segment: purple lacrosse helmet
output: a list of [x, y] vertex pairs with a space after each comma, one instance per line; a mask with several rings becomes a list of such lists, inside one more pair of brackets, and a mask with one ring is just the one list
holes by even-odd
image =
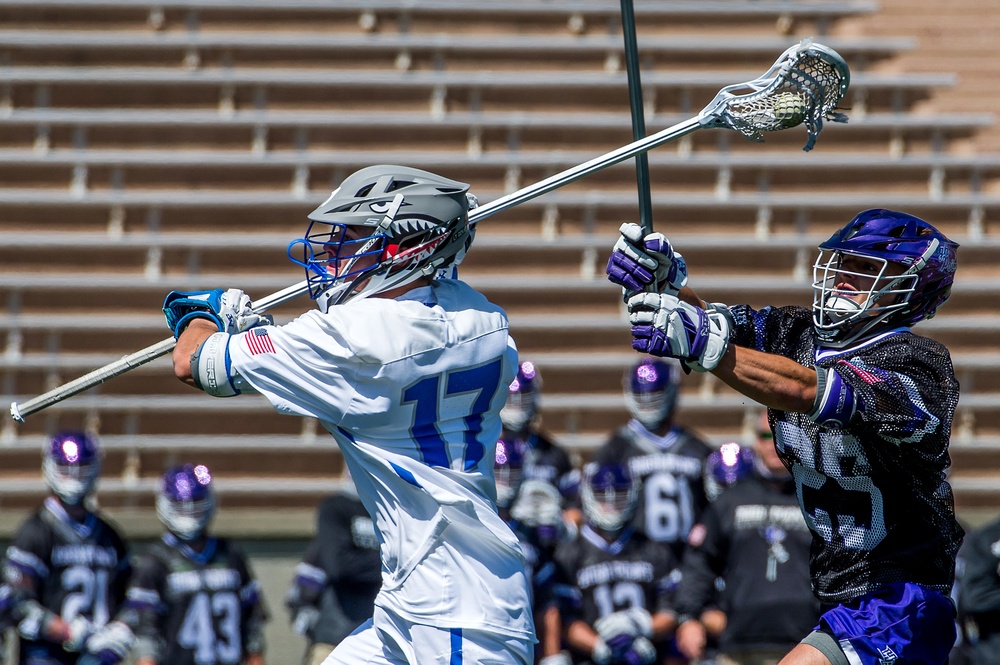
[[709, 500], [714, 501], [725, 488], [733, 484], [738, 480], [749, 475], [754, 468], [753, 451], [749, 448], [744, 448], [735, 442], [729, 442], [721, 445], [719, 449], [712, 452], [706, 460], [704, 471], [705, 490]]
[[[905, 213], [881, 209], [863, 211], [820, 246], [820, 253], [814, 265], [813, 291], [813, 318], [818, 337], [825, 345], [837, 348], [845, 346], [872, 333], [874, 329], [911, 325], [934, 316], [937, 309], [949, 297], [957, 265], [956, 252], [958, 245], [925, 221]], [[837, 289], [844, 277], [872, 277], [848, 271], [842, 267], [843, 258], [852, 256], [860, 257], [878, 262], [882, 266], [869, 290], [860, 292], [868, 296], [860, 306]], [[906, 268], [901, 275], [886, 274], [890, 263]]]
[[185, 541], [194, 541], [201, 537], [214, 513], [215, 507], [215, 498], [211, 483], [212, 478], [208, 468], [203, 465], [186, 464], [168, 470], [164, 475], [156, 503], [157, 514], [162, 523], [177, 537]]
[[94, 488], [100, 473], [101, 452], [97, 439], [81, 431], [64, 431], [54, 435], [43, 450], [43, 473], [46, 483], [53, 493], [67, 505], [79, 505]]
[[582, 507], [587, 521], [591, 526], [610, 533], [619, 532], [631, 519], [638, 503], [638, 489], [627, 466], [617, 463], [604, 464], [590, 463], [584, 469], [581, 490]]
[[631, 415], [648, 430], [655, 431], [671, 418], [678, 397], [680, 378], [680, 367], [676, 361], [648, 357], [644, 357], [633, 364], [627, 371], [624, 378], [624, 393], [626, 405]]
[[500, 414], [501, 420], [505, 429], [512, 432], [523, 432], [531, 423], [537, 414], [539, 408], [541, 387], [542, 380], [538, 369], [531, 361], [524, 361], [520, 363], [515, 379], [510, 384], [507, 400]]
[[522, 452], [517, 444], [509, 440], [501, 439], [497, 442], [495, 457], [494, 471], [497, 493], [497, 505], [502, 508], [510, 508], [516, 498], [522, 482], [524, 461]]

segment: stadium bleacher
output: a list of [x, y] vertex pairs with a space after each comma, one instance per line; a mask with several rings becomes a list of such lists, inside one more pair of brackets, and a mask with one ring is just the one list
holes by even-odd
[[[303, 278], [285, 257], [285, 244], [304, 229], [304, 216], [341, 178], [363, 165], [391, 162], [420, 166], [469, 181], [484, 202], [629, 142], [631, 134], [616, 1], [340, 0], [2, 0], [0, 40], [0, 210], [0, 393], [7, 402], [25, 399], [167, 336], [159, 305], [168, 290], [237, 285], [258, 298]], [[650, 133], [696, 113], [722, 86], [758, 76], [784, 48], [812, 35], [839, 50], [852, 66], [852, 87], [845, 102], [851, 123], [827, 127], [813, 152], [803, 154], [804, 130], [790, 130], [756, 145], [724, 130], [700, 131], [650, 153], [655, 217], [696, 268], [693, 278], [706, 296], [732, 302], [807, 302], [815, 244], [860, 209], [887, 206], [927, 216], [962, 243], [962, 266], [951, 303], [919, 329], [951, 346], [964, 391], [956, 418], [953, 479], [961, 507], [982, 508], [1000, 500], [1000, 354], [995, 343], [1000, 209], [1000, 156], [968, 150], [978, 134], [995, 126], [992, 114], [927, 111], [928, 101], [960, 84], [960, 71], [897, 71], [895, 56], [921, 47], [909, 34], [872, 37], [838, 31], [844, 20], [862, 21], [880, 8], [872, 2], [743, 1], [659, 2], [636, 1]], [[523, 357], [535, 359], [545, 375], [544, 424], [582, 460], [612, 427], [625, 419], [619, 379], [631, 356], [617, 292], [602, 276], [617, 224], [636, 215], [635, 175], [627, 162], [483, 221], [463, 276], [508, 310]], [[309, 511], [343, 474], [337, 450], [314, 422], [278, 416], [261, 399], [211, 400], [175, 382], [165, 358], [0, 430], [0, 460], [10, 476], [0, 483], [0, 506], [19, 511], [42, 495], [37, 452], [46, 432], [65, 426], [94, 426], [108, 449], [104, 505], [148, 511], [151, 479], [169, 462], [206, 459], [216, 471], [227, 510], [274, 508]], [[688, 376], [683, 385], [680, 418], [719, 442], [741, 438], [751, 404], [709, 376]], [[310, 305], [304, 300], [276, 310], [280, 320]]]

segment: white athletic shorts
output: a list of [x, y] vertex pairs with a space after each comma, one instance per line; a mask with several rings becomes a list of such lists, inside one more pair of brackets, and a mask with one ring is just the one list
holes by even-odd
[[528, 665], [533, 662], [533, 646], [527, 639], [501, 635], [489, 631], [470, 629], [448, 629], [416, 624], [403, 620], [376, 607], [374, 616], [341, 642], [325, 660], [322, 665]]

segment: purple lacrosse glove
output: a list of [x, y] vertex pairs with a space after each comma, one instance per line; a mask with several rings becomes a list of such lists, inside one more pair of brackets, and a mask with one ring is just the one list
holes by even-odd
[[716, 368], [727, 350], [732, 323], [727, 308], [723, 305], [711, 304], [708, 311], [679, 300], [676, 296], [668, 294], [640, 293], [627, 300], [634, 350], [656, 356], [678, 358], [690, 369], [697, 371], [710, 371]]
[[606, 641], [607, 646], [611, 650], [612, 658], [612, 662], [622, 662], [626, 656], [636, 638], [634, 635], [625, 633], [617, 635]]
[[687, 284], [687, 270], [686, 263], [680, 253], [674, 251], [669, 241], [661, 233], [652, 233], [644, 235], [641, 227], [633, 223], [625, 223], [620, 228], [621, 235], [614, 247], [606, 269], [610, 281], [621, 286], [628, 292], [634, 293], [646, 290], [661, 290], [672, 293], [676, 293]]

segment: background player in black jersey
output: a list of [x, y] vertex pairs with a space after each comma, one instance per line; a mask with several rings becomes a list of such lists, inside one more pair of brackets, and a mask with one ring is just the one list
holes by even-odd
[[567, 518], [579, 525], [582, 521], [582, 513], [579, 507], [579, 472], [573, 465], [568, 453], [553, 441], [539, 426], [539, 410], [541, 398], [542, 378], [539, 369], [529, 360], [523, 360], [519, 364], [515, 379], [510, 384], [507, 399], [500, 415], [503, 426], [501, 438], [520, 447], [524, 460], [523, 476], [525, 480], [541, 480], [557, 488], [562, 496], [562, 505]]
[[693, 659], [703, 658], [707, 640], [706, 628], [700, 620], [702, 613], [716, 602], [716, 579], [721, 578], [725, 586], [718, 603], [727, 618], [719, 639], [718, 665], [774, 665], [815, 626], [819, 617], [819, 603], [811, 593], [809, 571], [810, 534], [798, 506], [794, 481], [775, 451], [766, 412], [762, 412], [758, 418], [751, 470], [722, 492], [706, 510], [701, 523], [693, 529], [681, 568], [682, 580], [678, 588], [675, 604], [678, 615], [677, 642], [681, 652]]
[[52, 437], [43, 451], [43, 475], [51, 493], [42, 506], [21, 525], [8, 549], [3, 573], [11, 594], [11, 610], [18, 621], [20, 664], [51, 665], [77, 663], [85, 654], [106, 650], [105, 660], [120, 661], [127, 653], [133, 637], [124, 625], [111, 621], [123, 601], [131, 570], [125, 543], [113, 526], [85, 506], [85, 501], [95, 488], [100, 472], [101, 453], [97, 439], [83, 432], [61, 432]]
[[970, 532], [959, 553], [960, 571], [956, 584], [956, 591], [959, 621], [962, 635], [961, 643], [952, 656], [952, 665], [992, 665], [1000, 661], [1000, 519], [996, 519]]
[[556, 557], [560, 580], [571, 585], [573, 602], [562, 608], [567, 641], [577, 662], [604, 665], [619, 663], [647, 665], [664, 660], [677, 621], [671, 602], [678, 563], [669, 548], [651, 540], [629, 524], [638, 503], [638, 486], [624, 464], [591, 464], [585, 466], [581, 487], [585, 523], [577, 540], [558, 547]]
[[216, 508], [210, 473], [206, 466], [188, 464], [166, 471], [156, 501], [157, 515], [168, 530], [159, 541], [154, 543], [139, 561], [129, 589], [122, 619], [132, 625], [137, 637], [134, 653], [136, 665], [263, 665], [265, 612], [259, 586], [251, 574], [244, 555], [227, 540], [208, 535], [206, 530]]
[[949, 353], [940, 343], [911, 333], [910, 326], [933, 315], [949, 296], [956, 268], [956, 244], [919, 217], [888, 210], [865, 210], [821, 245], [814, 269], [812, 310], [799, 306], [755, 308], [704, 303], [687, 285], [687, 267], [661, 234], [644, 235], [637, 225], [625, 225], [608, 267], [609, 278], [626, 289], [634, 346], [638, 351], [679, 358], [690, 370], [709, 371], [736, 390], [768, 407], [777, 450], [794, 477], [803, 513], [813, 535], [811, 571], [814, 592], [822, 602], [833, 605], [813, 632], [781, 662], [788, 664], [944, 663], [955, 640], [954, 608], [946, 594], [952, 587], [956, 554], [964, 534], [955, 517], [953, 493], [945, 478], [951, 424], [959, 392]]
[[711, 452], [709, 446], [694, 432], [674, 422], [681, 370], [677, 362], [653, 358], [642, 358], [633, 363], [624, 376], [623, 387], [626, 404], [632, 418], [626, 425], [616, 431], [595, 454], [595, 461], [602, 464], [618, 462], [626, 463], [632, 476], [640, 485], [640, 499], [633, 524], [654, 541], [669, 545], [678, 561], [682, 558], [687, 535], [707, 504], [703, 473], [705, 460]]
[[379, 543], [372, 520], [352, 485], [324, 499], [317, 508], [316, 533], [296, 571], [292, 586], [286, 599], [294, 632], [307, 637], [310, 643], [304, 659], [305, 665], [319, 665], [348, 634], [373, 616], [375, 598], [382, 585]]
[[550, 658], [561, 653], [561, 621], [555, 591], [557, 580], [554, 558], [556, 548], [561, 543], [573, 540], [576, 534], [576, 524], [562, 513], [562, 497], [557, 488], [547, 481], [537, 478], [525, 479], [526, 462], [521, 446], [501, 438], [496, 444], [494, 474], [496, 483], [498, 512], [517, 537], [523, 554], [528, 575], [531, 582], [532, 608], [538, 642], [535, 647], [535, 660], [544, 665], [552, 665], [560, 661]]

